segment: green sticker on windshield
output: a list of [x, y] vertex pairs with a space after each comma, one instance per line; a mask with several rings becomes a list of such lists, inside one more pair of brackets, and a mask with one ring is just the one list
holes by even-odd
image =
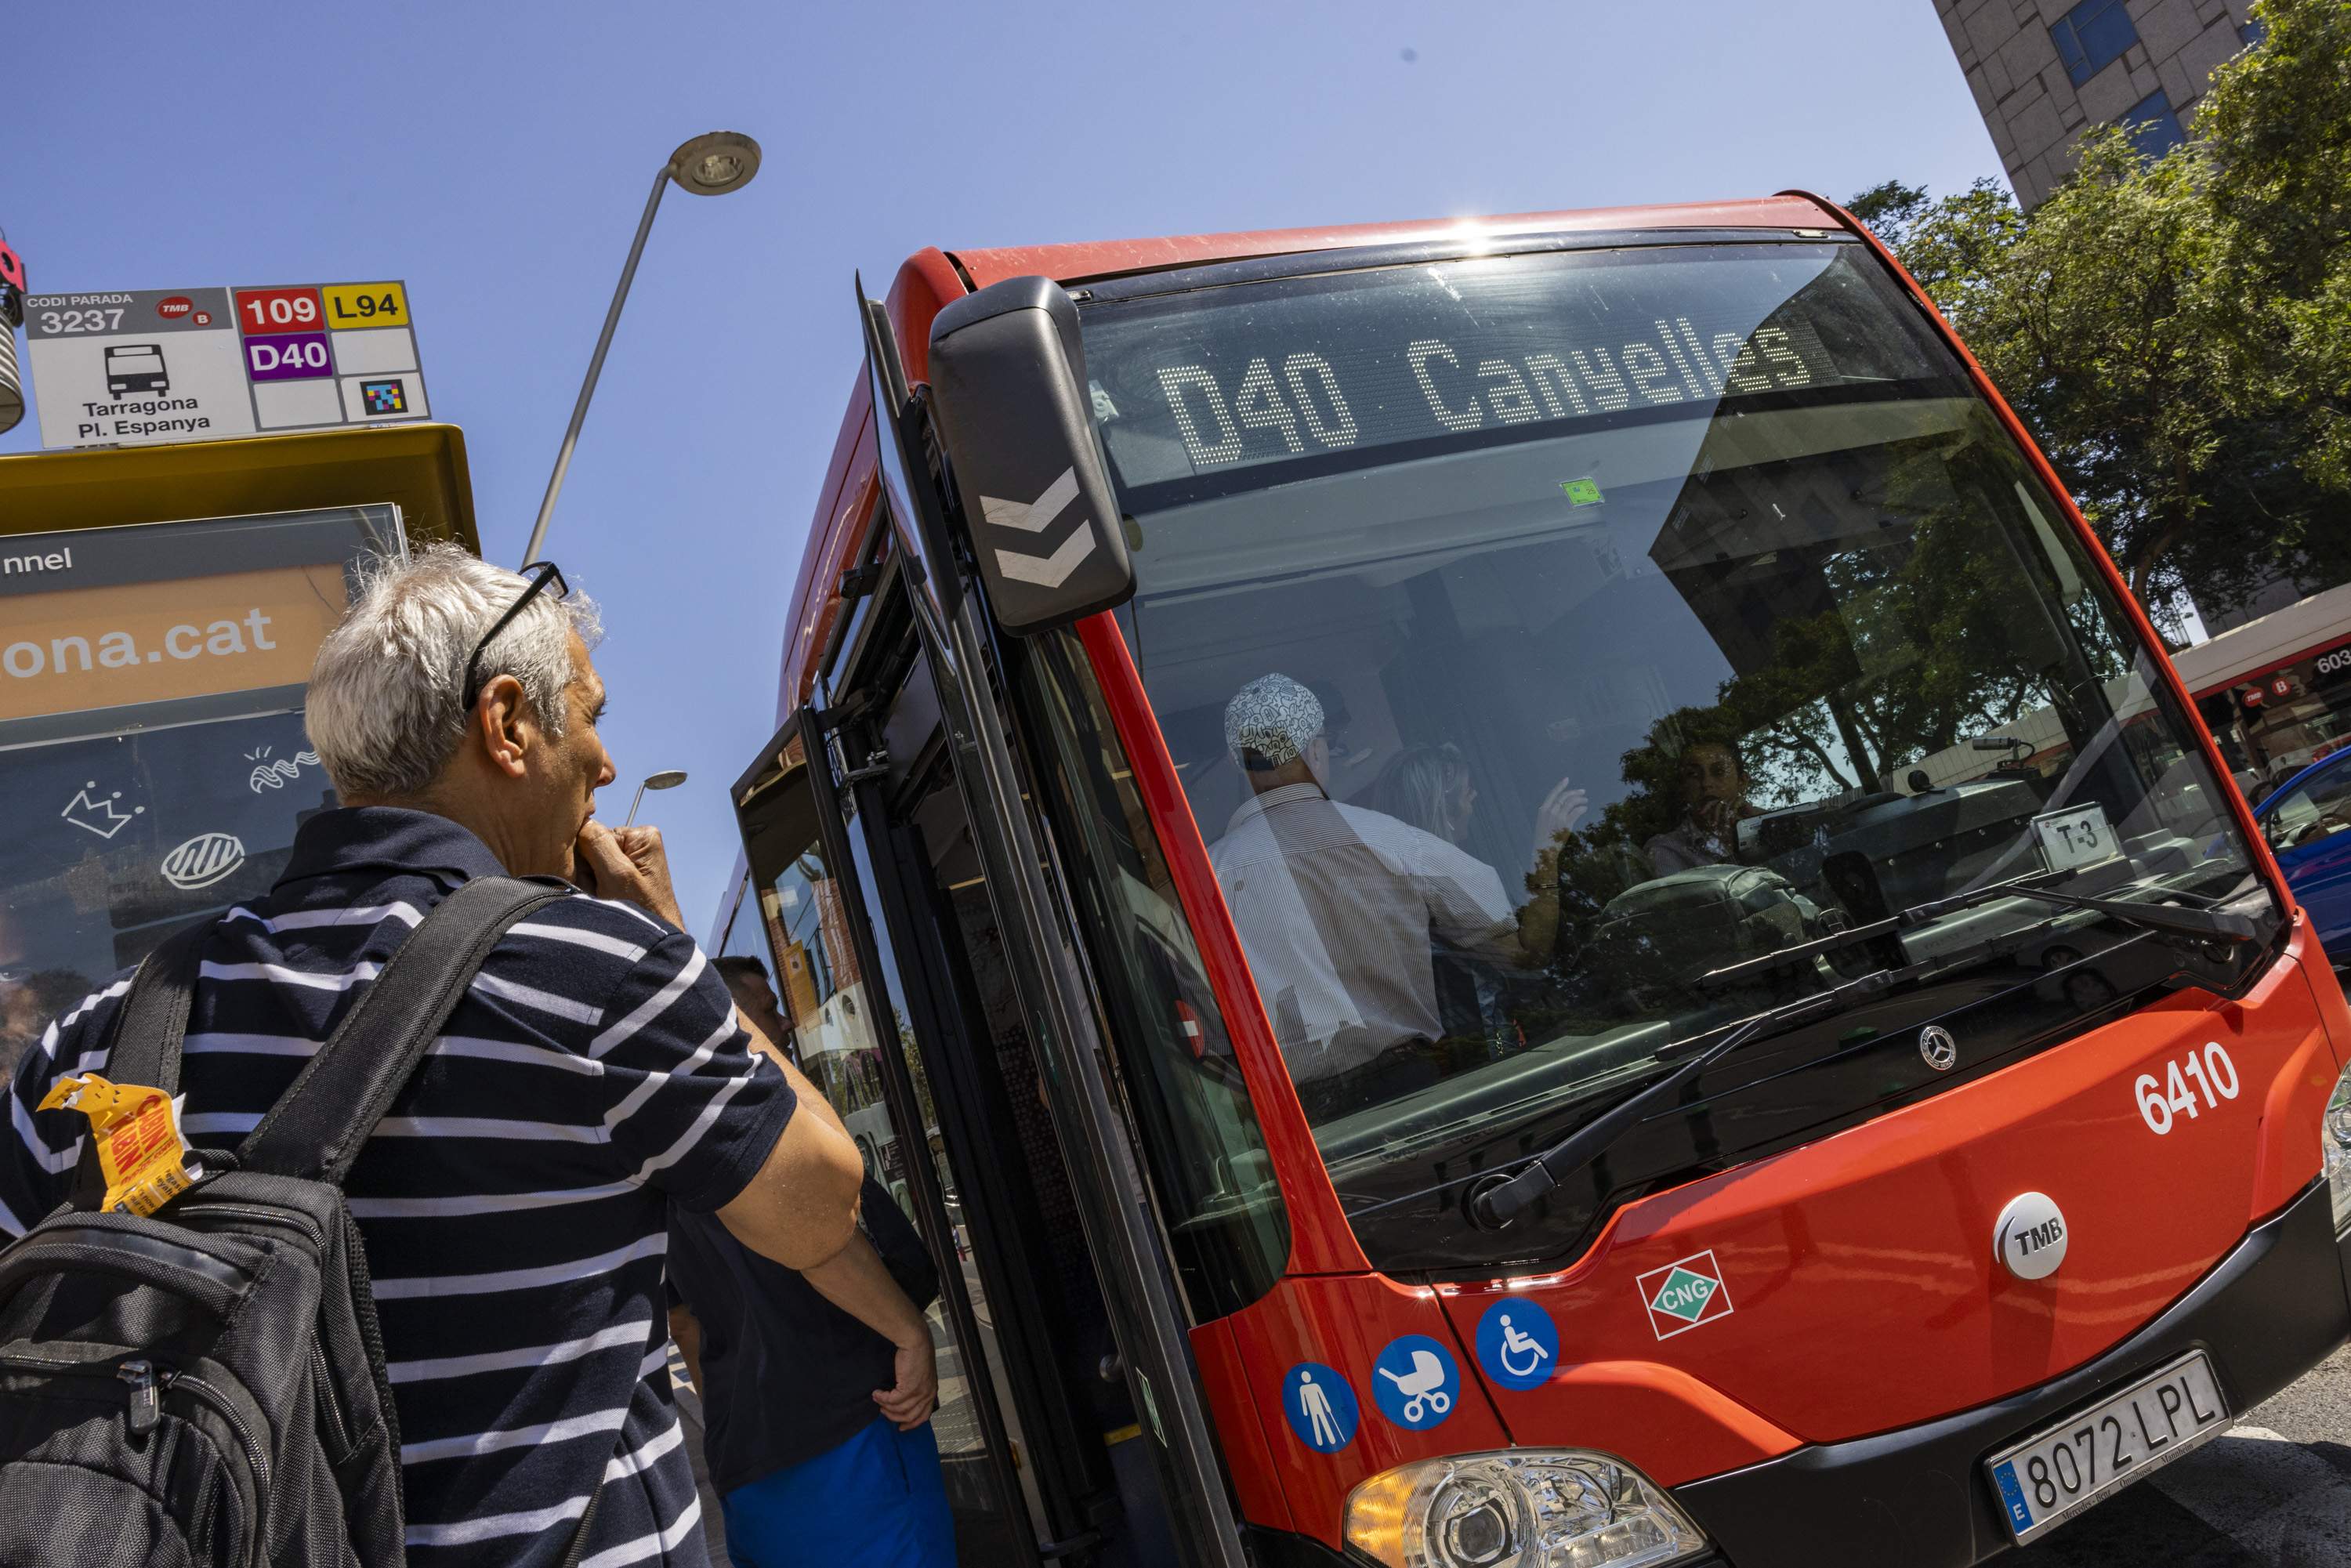
[[1579, 507], [1599, 504], [1604, 498], [1602, 491], [1594, 480], [1586, 477], [1562, 482], [1561, 487], [1573, 505]]

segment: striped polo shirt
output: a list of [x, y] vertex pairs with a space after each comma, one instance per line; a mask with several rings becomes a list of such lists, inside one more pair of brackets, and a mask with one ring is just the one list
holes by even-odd
[[[688, 936], [632, 905], [578, 894], [534, 910], [499, 943], [357, 1161], [344, 1187], [365, 1244], [401, 1430], [409, 1561], [420, 1568], [559, 1563], [597, 1483], [603, 1486], [580, 1568], [705, 1563], [698, 1501], [671, 1393], [664, 1281], [668, 1204], [709, 1212], [734, 1198], [759, 1169], [795, 1107], [792, 1091], [772, 1063], [752, 1052], [723, 985]], [[231, 1148], [256, 1124], [425, 912], [468, 876], [503, 873], [486, 844], [445, 818], [365, 807], [323, 811], [301, 825], [287, 873], [266, 899], [230, 910], [205, 944], [183, 1063], [184, 1127], [198, 1145]], [[77, 1112], [33, 1110], [59, 1073], [105, 1070], [104, 1040], [129, 980], [127, 973], [66, 1012], [18, 1067], [0, 1157], [0, 1223], [16, 1235], [64, 1198], [88, 1123]]]

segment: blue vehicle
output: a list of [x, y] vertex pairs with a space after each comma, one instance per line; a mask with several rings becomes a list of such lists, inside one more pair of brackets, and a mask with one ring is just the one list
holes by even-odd
[[2293, 776], [2255, 808], [2255, 816], [2295, 895], [2308, 912], [2318, 939], [2339, 970], [2351, 961], [2351, 748], [2324, 758]]

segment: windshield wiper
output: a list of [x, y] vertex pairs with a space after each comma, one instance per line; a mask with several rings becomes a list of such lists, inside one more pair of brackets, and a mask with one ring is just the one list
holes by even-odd
[[2157, 933], [2188, 937], [2199, 941], [2245, 944], [2260, 940], [2259, 926], [2247, 916], [2229, 911], [2173, 904], [2104, 899], [2065, 893], [2049, 887], [2018, 886], [2011, 890], [2015, 894], [2090, 912]]
[[[2001, 944], [1986, 940], [1962, 950], [1881, 969], [1754, 1016], [1709, 1045], [1695, 1038], [1667, 1043], [1654, 1052], [1664, 1074], [1548, 1149], [1514, 1175], [1471, 1195], [1467, 1208], [1473, 1221], [1489, 1229], [1502, 1229], [1573, 1173], [1596, 1158], [1625, 1132], [1713, 1064], [1747, 1045], [1907, 981], [1965, 967], [2001, 949]], [[2030, 884], [2052, 874], [2044, 872], [1910, 906], [1887, 919], [1708, 975], [1702, 984], [1764, 963], [1911, 926], [1958, 910], [2008, 896], [2032, 897], [2096, 914], [2160, 934], [2236, 945], [2260, 940], [2260, 928], [2250, 917], [2231, 911], [2098, 899]]]
[[1473, 1221], [1489, 1229], [1502, 1229], [1558, 1185], [1564, 1176], [1590, 1163], [1624, 1132], [1713, 1064], [1740, 1049], [1782, 1030], [1841, 1009], [1851, 1002], [1884, 990], [1937, 962], [1877, 971], [1754, 1016], [1709, 1045], [1694, 1039], [1662, 1045], [1654, 1055], [1668, 1071], [1536, 1157], [1517, 1174], [1473, 1194], [1468, 1207]]
[[2028, 897], [2091, 912], [2159, 933], [2205, 941], [2248, 943], [2259, 940], [2259, 928], [2250, 918], [2234, 913], [2175, 905], [2102, 899], [2062, 892], [2046, 884], [2052, 878], [2068, 873], [2043, 871], [1905, 907], [1895, 915], [1707, 972], [1697, 982], [1701, 988], [1717, 989], [1738, 983], [1746, 977], [1917, 927], [1953, 913], [2007, 897]]

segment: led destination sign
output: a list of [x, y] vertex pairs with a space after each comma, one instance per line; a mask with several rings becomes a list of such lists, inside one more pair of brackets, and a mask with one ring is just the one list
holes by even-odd
[[1935, 374], [1933, 360], [1897, 331], [1855, 332], [1841, 317], [1844, 246], [1696, 246], [1506, 257], [1329, 275], [1090, 306], [1084, 313], [1088, 360], [1104, 444], [1129, 486], [1373, 447], [1571, 420], [1706, 413], [1724, 400], [1876, 385]]

